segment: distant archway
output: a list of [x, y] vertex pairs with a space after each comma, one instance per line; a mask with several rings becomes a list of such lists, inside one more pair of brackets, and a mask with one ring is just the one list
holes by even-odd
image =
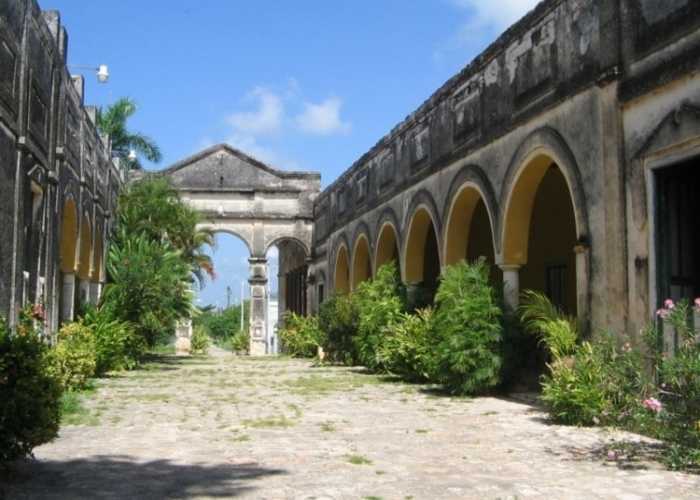
[[405, 281], [409, 286], [421, 288], [427, 302], [431, 302], [437, 289], [438, 279], [440, 272], [440, 259], [437, 236], [434, 222], [428, 209], [424, 206], [419, 206], [413, 214], [408, 228], [404, 252], [405, 272]]
[[366, 236], [364, 233], [359, 235], [355, 243], [352, 259], [352, 274], [351, 289], [356, 290], [361, 282], [372, 278], [372, 270], [371, 266], [369, 244]]
[[345, 293], [350, 293], [349, 272], [349, 264], [348, 253], [346, 245], [342, 244], [338, 247], [335, 261], [333, 289], [338, 292]]

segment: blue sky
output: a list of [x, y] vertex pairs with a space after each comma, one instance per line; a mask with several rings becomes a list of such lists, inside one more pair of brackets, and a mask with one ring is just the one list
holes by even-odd
[[[73, 70], [86, 76], [85, 103], [105, 106], [122, 96], [132, 96], [141, 107], [128, 125], [147, 134], [156, 140], [164, 152], [164, 162], [146, 167], [160, 170], [212, 145], [226, 142], [280, 170], [321, 171], [323, 188], [328, 185], [499, 36], [501, 32], [536, 5], [536, 0], [77, 0], [37, 0], [42, 10], [58, 10], [69, 35], [68, 64], [86, 66], [109, 65], [110, 82], [100, 85], [91, 71]], [[198, 293], [202, 304], [227, 304], [226, 287], [232, 288], [232, 304], [241, 297], [241, 280], [247, 278], [247, 250], [241, 242], [231, 235], [219, 235], [219, 248], [213, 255], [218, 278]], [[271, 284], [276, 289], [276, 257], [271, 256]]]

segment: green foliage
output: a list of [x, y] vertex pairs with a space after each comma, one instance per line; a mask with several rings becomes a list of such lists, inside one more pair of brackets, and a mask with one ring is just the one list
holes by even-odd
[[111, 317], [106, 309], [98, 310], [93, 306], [87, 308], [83, 317], [79, 320], [81, 324], [92, 329], [94, 337], [96, 364], [95, 369], [95, 376], [101, 376], [108, 372], [132, 369], [135, 365], [139, 354], [146, 350], [146, 345], [142, 338], [136, 335], [131, 324]]
[[393, 324], [398, 321], [404, 309], [404, 305], [400, 295], [400, 280], [397, 276], [395, 264], [393, 261], [381, 266], [377, 272], [376, 279], [362, 282], [358, 287], [357, 296], [359, 315], [359, 326], [355, 340], [359, 361], [368, 369], [377, 372], [386, 372], [387, 368], [379, 354], [382, 344]]
[[109, 135], [113, 150], [122, 157], [124, 162], [132, 168], [141, 170], [142, 166], [138, 160], [132, 164], [127, 161], [124, 152], [133, 149], [153, 163], [158, 163], [162, 158], [161, 150], [154, 140], [140, 132], [135, 132], [127, 130], [127, 121], [137, 111], [138, 106], [135, 100], [129, 97], [121, 97], [111, 104], [104, 110], [100, 106], [97, 111], [96, 122], [99, 132]]
[[22, 320], [14, 333], [8, 328], [4, 317], [0, 317], [0, 402], [0, 464], [25, 458], [30, 455], [35, 447], [51, 441], [57, 437], [60, 417], [60, 408], [61, 388], [59, 382], [49, 374], [46, 356], [48, 348], [41, 338], [40, 330], [44, 323], [33, 317], [33, 306], [29, 306], [22, 312]]
[[119, 223], [122, 232], [133, 237], [144, 233], [147, 240], [161, 242], [169, 242], [173, 249], [179, 251], [182, 259], [189, 267], [193, 277], [203, 286], [205, 274], [214, 279], [215, 274], [211, 257], [204, 253], [204, 246], [216, 247], [216, 240], [213, 230], [202, 226], [201, 222], [205, 221], [204, 216], [192, 208], [182, 203], [179, 192], [168, 179], [149, 174], [145, 179], [129, 184], [129, 189], [120, 197], [118, 209]]
[[431, 378], [444, 385], [447, 390], [454, 394], [471, 394], [483, 392], [496, 386], [500, 381], [501, 357], [499, 353], [503, 331], [500, 321], [502, 314], [493, 289], [489, 284], [489, 267], [482, 258], [472, 263], [463, 262], [446, 268], [436, 295], [436, 311], [433, 318], [433, 358], [431, 362]]
[[193, 330], [192, 336], [190, 340], [190, 353], [194, 354], [199, 353], [203, 354], [207, 354], [208, 350], [210, 346], [210, 341], [208, 336], [204, 327], [200, 326], [196, 326]]
[[168, 341], [174, 330], [178, 319], [190, 316], [194, 311], [192, 303], [193, 294], [189, 286], [189, 267], [181, 258], [180, 252], [174, 250], [168, 242], [149, 240], [144, 233], [136, 236], [122, 232], [118, 242], [111, 245], [107, 265], [111, 283], [105, 286], [103, 297], [103, 309], [114, 319], [132, 324], [136, 333], [143, 341], [141, 345], [151, 348], [158, 342]]
[[[675, 304], [667, 300], [663, 322], [673, 329], [676, 337], [679, 341], [675, 349], [675, 356], [669, 357], [657, 354], [656, 361], [661, 390], [659, 396], [662, 406], [659, 416], [660, 421], [659, 436], [667, 443], [668, 447], [664, 454], [664, 461], [670, 468], [700, 470], [700, 331], [692, 326], [692, 310], [685, 299]], [[696, 309], [700, 308], [700, 302], [696, 298]], [[646, 339], [651, 342], [650, 335]]]
[[78, 322], [63, 325], [56, 336], [56, 344], [47, 354], [49, 374], [57, 380], [64, 391], [83, 391], [90, 379], [95, 376], [96, 362], [96, 349], [93, 329]]
[[207, 329], [210, 337], [219, 344], [223, 344], [230, 340], [240, 329], [240, 307], [231, 307], [223, 310], [220, 314], [214, 315], [210, 313], [201, 315], [196, 318], [196, 323], [202, 323]]
[[352, 366], [359, 363], [359, 356], [355, 343], [359, 325], [359, 311], [357, 298], [356, 294], [334, 294], [320, 305], [318, 317], [319, 327], [324, 334], [323, 348], [327, 358], [332, 361], [339, 362]]
[[526, 290], [521, 293], [521, 304], [519, 310], [525, 330], [529, 333], [539, 338], [540, 343], [544, 344], [555, 360], [559, 360], [572, 355], [575, 351], [580, 329], [576, 319], [565, 315], [542, 293], [531, 290]]
[[432, 321], [434, 312], [432, 308], [418, 310], [416, 314], [403, 313], [399, 317], [398, 321], [394, 322], [388, 330], [387, 334], [378, 350], [378, 356], [382, 365], [391, 373], [409, 382], [424, 382], [429, 380], [430, 372], [430, 362], [432, 354], [431, 338], [433, 334], [432, 327]]
[[642, 356], [627, 341], [619, 350], [611, 334], [601, 331], [601, 338], [595, 342], [583, 342], [576, 346], [571, 356], [556, 359], [549, 365], [550, 373], [543, 376], [542, 381], [543, 390], [542, 399], [547, 405], [550, 414], [556, 422], [573, 425], [631, 425], [643, 399], [653, 391], [653, 386], [645, 368]]
[[278, 334], [281, 340], [284, 352], [296, 357], [311, 358], [317, 356], [317, 348], [322, 345], [323, 339], [323, 333], [319, 327], [318, 318], [314, 316], [305, 317], [298, 315], [288, 310], [285, 314], [285, 326], [279, 330]]
[[238, 330], [231, 338], [229, 342], [230, 346], [233, 351], [248, 351], [250, 347], [250, 338], [248, 330]]

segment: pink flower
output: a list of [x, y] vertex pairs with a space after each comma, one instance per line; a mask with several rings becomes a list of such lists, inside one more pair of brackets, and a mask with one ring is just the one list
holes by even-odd
[[662, 406], [661, 402], [654, 398], [648, 398], [643, 402], [643, 406], [646, 408], [650, 409], [657, 412], [661, 412]]
[[663, 319], [664, 318], [668, 315], [669, 311], [666, 309], [665, 309], [661, 308], [663, 309], [658, 309], [656, 315]]
[[675, 306], [674, 302], [670, 299], [666, 299], [666, 300], [664, 303], [664, 307], [667, 309], [673, 309]]
[[700, 297], [699, 297], [695, 299], [694, 304], [696, 308], [700, 308]]
[[611, 459], [615, 459], [616, 457], [616, 452], [613, 450], [608, 450], [607, 454], [607, 458]]

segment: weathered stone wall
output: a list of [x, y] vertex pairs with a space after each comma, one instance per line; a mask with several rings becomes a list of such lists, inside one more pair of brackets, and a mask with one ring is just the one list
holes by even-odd
[[643, 215], [650, 209], [644, 186], [649, 173], [643, 160], [634, 160], [664, 146], [688, 153], [700, 136], [697, 121], [700, 56], [700, 4], [686, 0], [655, 2], [651, 0], [548, 0], [539, 4], [372, 148], [316, 199], [312, 274], [323, 275], [332, 288], [339, 248], [344, 247], [352, 269], [357, 239], [364, 236], [369, 242], [373, 270], [380, 231], [388, 223], [394, 228], [403, 275], [406, 281], [410, 226], [418, 210], [428, 213], [435, 228], [441, 266], [451, 262], [450, 217], [471, 217], [471, 213], [452, 211], [464, 186], [476, 191], [489, 213], [494, 263], [503, 270], [503, 280], [515, 287], [528, 262], [528, 255], [544, 249], [528, 247], [517, 226], [518, 210], [530, 211], [529, 201], [535, 196], [546, 165], [537, 165], [541, 158], [558, 167], [566, 182], [574, 212], [575, 238], [570, 252], [575, 252], [576, 311], [594, 330], [600, 326], [619, 332], [637, 328], [649, 317], [657, 302], [651, 293], [655, 272], [647, 258], [654, 245]]
[[[110, 218], [121, 182], [118, 172], [111, 161], [105, 138], [98, 136], [94, 124], [94, 110], [83, 107], [83, 77], [72, 77], [66, 67], [67, 35], [57, 12], [42, 12], [34, 0], [8, 0], [0, 3], [0, 190], [0, 277], [0, 313], [14, 320], [23, 301], [47, 300], [51, 328], [57, 326], [60, 305], [70, 301], [61, 297], [61, 270], [82, 274], [81, 279], [98, 287], [104, 278], [103, 269], [96, 269], [105, 259], [94, 255], [93, 249], [99, 247], [105, 253], [112, 224]], [[64, 249], [73, 251], [75, 258], [72, 269], [61, 263], [61, 234], [66, 202], [70, 199], [77, 210], [72, 219], [77, 222], [77, 232], [70, 243], [64, 241]], [[71, 304], [79, 299], [76, 288], [72, 290]], [[85, 254], [78, 251], [81, 247], [90, 250]]]

